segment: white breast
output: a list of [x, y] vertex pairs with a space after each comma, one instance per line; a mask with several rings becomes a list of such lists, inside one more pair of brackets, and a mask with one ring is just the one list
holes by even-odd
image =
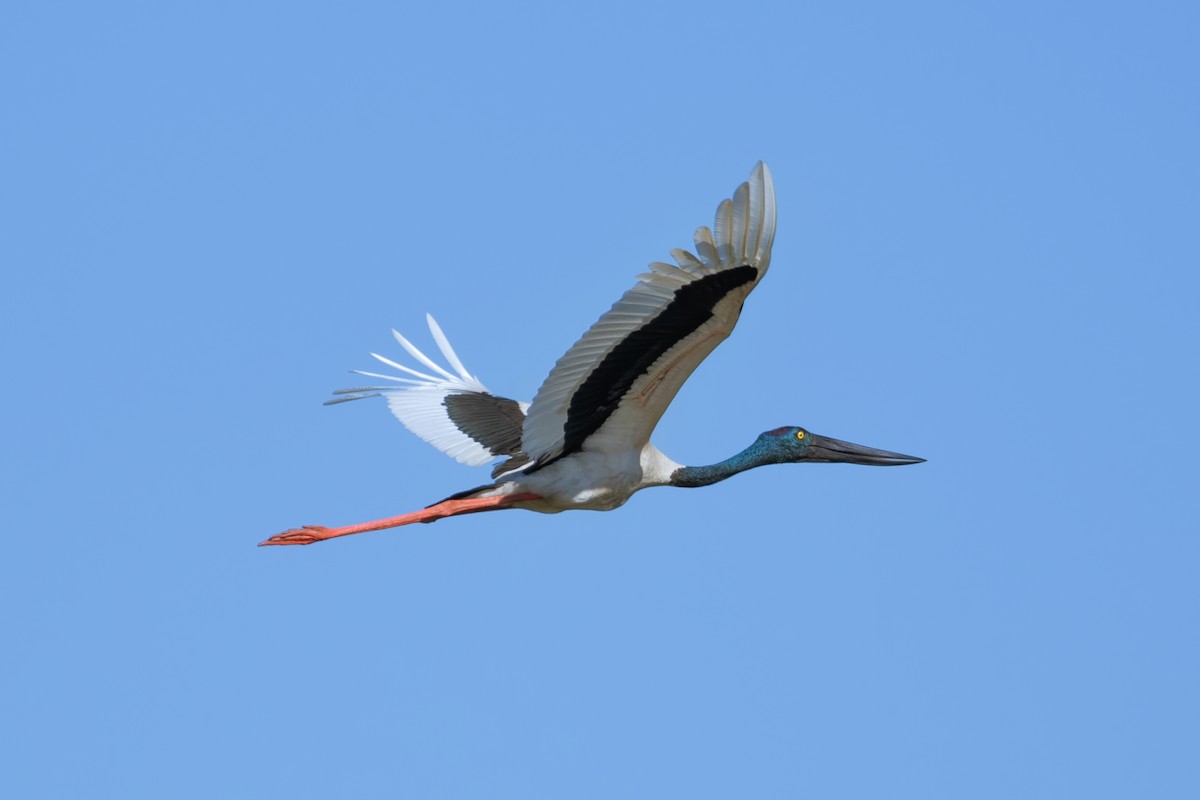
[[616, 453], [585, 450], [574, 453], [528, 475], [518, 475], [501, 486], [499, 493], [533, 492], [542, 496], [543, 500], [519, 504], [524, 508], [545, 513], [555, 513], [566, 510], [610, 510], [620, 507], [636, 492], [646, 487], [665, 485], [673, 472], [681, 466], [664, 455], [652, 445], [646, 444], [640, 453]]

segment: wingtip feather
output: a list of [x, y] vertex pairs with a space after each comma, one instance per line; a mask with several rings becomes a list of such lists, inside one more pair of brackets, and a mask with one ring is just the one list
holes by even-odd
[[469, 382], [475, 380], [467, 371], [463, 363], [459, 358], [441, 328], [431, 314], [426, 313], [426, 318], [429, 329], [443, 356], [463, 380]]

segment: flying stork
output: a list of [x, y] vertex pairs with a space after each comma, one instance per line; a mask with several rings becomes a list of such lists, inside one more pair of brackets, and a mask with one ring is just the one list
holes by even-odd
[[339, 390], [329, 404], [382, 395], [394, 415], [413, 433], [465, 465], [480, 466], [501, 458], [490, 483], [457, 493], [420, 511], [360, 524], [338, 527], [305, 526], [274, 535], [260, 545], [305, 545], [328, 539], [468, 513], [516, 508], [550, 514], [572, 509], [611, 510], [623, 505], [637, 490], [656, 486], [703, 487], [761, 465], [797, 462], [839, 462], [883, 466], [921, 463], [923, 459], [824, 437], [797, 426], [778, 427], [761, 434], [747, 449], [723, 461], [707, 466], [683, 466], [667, 457], [648, 441], [657, 423], [691, 372], [733, 331], [745, 300], [768, 270], [776, 227], [775, 195], [770, 171], [761, 161], [731, 196], [719, 204], [712, 229], [702, 226], [694, 234], [695, 251], [671, 250], [675, 265], [656, 262], [556, 363], [530, 404], [496, 396], [466, 369], [433, 317], [426, 316], [430, 331], [449, 369], [438, 364], [393, 330], [397, 343], [428, 372], [419, 371], [377, 354], [372, 356], [403, 375], [354, 371], [389, 385]]

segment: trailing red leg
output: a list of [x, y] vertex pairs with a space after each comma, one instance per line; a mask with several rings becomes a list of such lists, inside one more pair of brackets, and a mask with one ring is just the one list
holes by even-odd
[[446, 500], [424, 509], [406, 514], [359, 524], [339, 527], [305, 526], [279, 533], [260, 543], [259, 546], [305, 545], [342, 536], [418, 523], [429, 523], [450, 516], [509, 508], [518, 502], [541, 499], [539, 494], [521, 493], [481, 498]]

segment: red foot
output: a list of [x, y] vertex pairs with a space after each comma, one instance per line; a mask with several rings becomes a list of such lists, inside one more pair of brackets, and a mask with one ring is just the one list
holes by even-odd
[[306, 545], [342, 536], [416, 523], [430, 523], [449, 516], [508, 508], [519, 502], [542, 499], [539, 495], [527, 492], [501, 496], [443, 501], [420, 511], [360, 524], [330, 528], [322, 526], [305, 526], [279, 533], [260, 543], [259, 546]]
[[304, 527], [289, 530], [275, 535], [260, 543], [259, 546], [293, 545], [306, 545], [332, 538], [328, 533], [330, 529], [323, 526], [302, 526]]

